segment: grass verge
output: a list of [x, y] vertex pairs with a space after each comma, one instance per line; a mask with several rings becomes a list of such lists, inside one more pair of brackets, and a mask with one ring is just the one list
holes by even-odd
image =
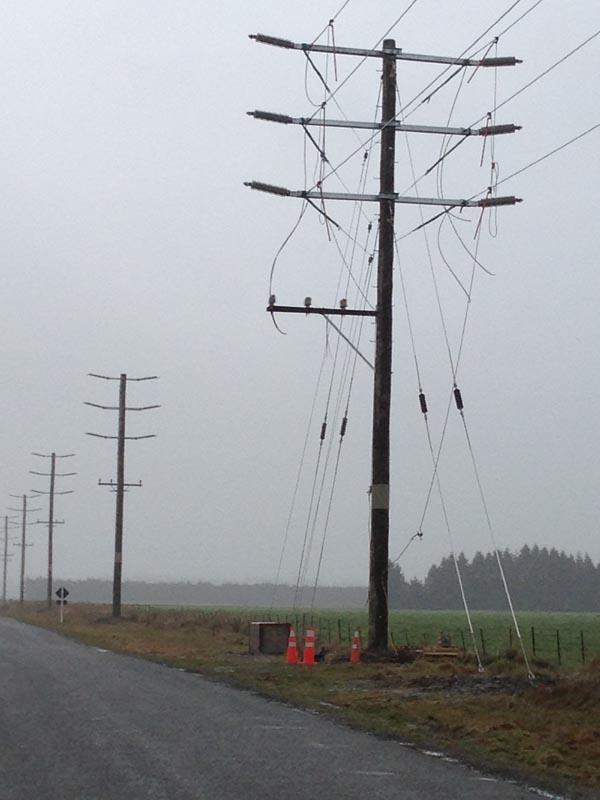
[[600, 659], [578, 670], [560, 673], [542, 661], [535, 664], [537, 679], [533, 686], [528, 682], [523, 666], [513, 652], [489, 662], [483, 675], [468, 661], [351, 664], [339, 661], [341, 653], [329, 652], [327, 663], [310, 668], [286, 665], [280, 657], [248, 656], [246, 622], [242, 616], [225, 611], [173, 610], [126, 607], [121, 620], [112, 620], [109, 606], [68, 605], [62, 627], [55, 612], [35, 604], [9, 605], [2, 609], [3, 614], [74, 637], [85, 643], [171, 665], [258, 691], [264, 695], [316, 710], [358, 727], [452, 755], [476, 766], [510, 776], [571, 797], [600, 798]]

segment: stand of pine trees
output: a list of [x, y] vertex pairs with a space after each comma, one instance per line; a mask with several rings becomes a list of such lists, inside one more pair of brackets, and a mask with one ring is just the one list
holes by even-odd
[[[513, 601], [519, 609], [535, 611], [600, 611], [600, 565], [595, 565], [588, 555], [571, 556], [557, 550], [525, 545], [518, 553], [502, 552], [501, 559]], [[389, 597], [391, 606], [398, 609], [461, 609], [462, 605], [453, 557], [447, 556], [437, 565], [432, 566], [424, 580], [413, 579], [407, 582], [399, 565], [390, 565]], [[506, 610], [507, 605], [496, 557], [493, 553], [483, 554], [478, 551], [470, 562], [462, 553], [458, 561], [468, 603], [471, 608], [481, 610]]]

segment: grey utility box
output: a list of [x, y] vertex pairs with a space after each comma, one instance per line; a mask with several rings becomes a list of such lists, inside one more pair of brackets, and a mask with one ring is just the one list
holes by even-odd
[[286, 622], [251, 622], [249, 625], [249, 650], [250, 654], [259, 654], [282, 655], [286, 653], [291, 625]]

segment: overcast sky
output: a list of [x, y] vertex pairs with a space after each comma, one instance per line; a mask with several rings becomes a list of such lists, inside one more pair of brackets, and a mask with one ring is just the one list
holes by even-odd
[[[307, 117], [323, 99], [323, 86], [300, 52], [258, 45], [247, 37], [256, 32], [311, 42], [340, 9], [341, 1], [207, 3], [202, 0], [5, 0], [0, 5], [0, 151], [2, 155], [3, 391], [1, 484], [6, 496], [48, 486], [27, 472], [46, 466], [30, 452], [76, 452], [64, 465], [79, 474], [59, 484], [77, 492], [57, 499], [56, 573], [65, 578], [110, 577], [114, 543], [114, 495], [96, 483], [115, 477], [115, 443], [85, 436], [85, 432], [116, 433], [116, 414], [83, 406], [83, 402], [116, 403], [118, 385], [86, 377], [88, 372], [161, 376], [159, 381], [129, 385], [131, 405], [161, 403], [161, 409], [128, 416], [130, 434], [157, 433], [157, 438], [127, 444], [126, 478], [145, 485], [126, 494], [124, 578], [257, 581], [274, 579], [325, 342], [324, 322], [316, 317], [281, 318], [282, 337], [265, 311], [272, 259], [298, 217], [301, 201], [252, 192], [242, 182], [253, 179], [303, 189], [305, 144], [309, 185], [313, 182], [316, 152], [300, 128], [259, 122], [245, 115], [256, 108]], [[521, 205], [499, 209], [494, 237], [484, 216], [478, 254], [488, 272], [476, 269], [458, 382], [498, 545], [514, 549], [534, 543], [600, 557], [599, 357], [597, 209], [600, 191], [599, 129], [498, 189], [523, 198]], [[418, 528], [432, 472], [400, 284], [402, 268], [434, 442], [439, 441], [452, 380], [423, 232], [400, 239], [396, 264], [390, 549], [395, 556]], [[597, 2], [545, 0], [498, 41], [498, 53], [524, 59], [520, 66], [478, 71], [469, 83], [457, 77], [427, 103], [411, 105], [410, 123], [466, 126], [485, 116], [497, 101], [507, 98], [599, 28]], [[600, 68], [599, 37], [499, 111], [496, 122], [522, 124], [520, 133], [496, 138], [494, 156], [504, 177], [600, 121], [597, 78]], [[324, 553], [321, 582], [347, 584], [367, 581], [372, 372], [358, 361]], [[316, 211], [310, 208], [278, 260], [272, 285], [280, 303], [335, 303], [345, 294], [346, 272], [338, 289], [341, 257]], [[407, 52], [458, 56], [511, 5], [507, 0], [474, 4], [419, 0], [389, 35]], [[456, 548], [470, 555], [491, 546], [460, 419], [453, 407], [439, 473]], [[295, 581], [305, 531], [320, 428], [333, 369], [336, 340], [331, 336], [282, 571], [282, 580]], [[335, 21], [336, 44], [372, 48], [409, 3], [350, 0]], [[378, 147], [362, 146], [369, 134], [328, 130], [325, 153], [332, 165], [359, 151], [325, 186], [332, 191], [358, 191], [363, 152], [371, 153], [364, 191], [377, 191]], [[471, 197], [489, 185], [490, 150], [474, 137], [446, 159], [441, 189], [446, 197]], [[380, 63], [368, 58], [327, 105], [328, 117], [371, 121], [377, 113]], [[411, 544], [401, 562], [407, 576], [421, 575], [450, 550], [438, 496], [434, 491], [420, 540]], [[451, 348], [456, 353], [467, 299], [437, 250], [438, 222], [426, 228]], [[358, 279], [368, 221], [377, 222], [377, 206], [365, 205], [355, 230], [352, 203], [328, 203], [327, 212], [360, 241], [353, 254], [342, 231], [337, 240]], [[334, 437], [306, 580], [314, 575], [336, 450], [338, 372], [334, 373], [329, 432]], [[398, 62], [398, 88], [404, 104], [439, 74], [440, 66]], [[472, 262], [446, 221], [439, 234], [443, 255], [463, 284], [470, 279]], [[409, 140], [417, 176], [439, 157], [440, 137], [412, 134]], [[41, 576], [46, 570], [46, 535], [42, 526], [31, 527], [27, 573]], [[400, 193], [412, 184], [406, 138], [398, 133], [396, 183]], [[483, 48], [534, 3], [524, 0], [476, 45]], [[420, 222], [417, 208], [397, 206], [399, 237]], [[478, 211], [455, 222], [468, 248], [473, 248]], [[338, 85], [358, 65], [357, 59], [337, 56]], [[439, 196], [435, 171], [418, 185], [422, 196]], [[313, 57], [333, 88], [336, 84], [332, 59]], [[373, 328], [366, 324], [360, 348], [371, 359]], [[8, 569], [15, 592], [17, 555]], [[357, 304], [350, 282], [349, 305]]]

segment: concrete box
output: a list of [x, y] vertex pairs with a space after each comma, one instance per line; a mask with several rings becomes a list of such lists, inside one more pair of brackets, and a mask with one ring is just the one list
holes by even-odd
[[251, 622], [249, 626], [249, 650], [250, 654], [261, 654], [281, 655], [286, 654], [291, 624], [286, 622]]

